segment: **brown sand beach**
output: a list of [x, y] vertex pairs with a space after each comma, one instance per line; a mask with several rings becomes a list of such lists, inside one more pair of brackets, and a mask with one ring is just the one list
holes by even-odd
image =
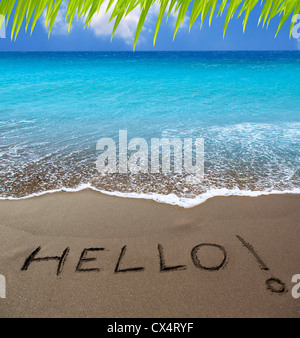
[[0, 261], [0, 273], [6, 277], [6, 299], [0, 299], [0, 317], [220, 317], [300, 317], [300, 299], [294, 299], [291, 294], [292, 276], [300, 272], [299, 256], [300, 220], [299, 195], [276, 195], [256, 197], [215, 197], [196, 207], [187, 209], [149, 201], [108, 196], [88, 190], [75, 193], [56, 193], [28, 199], [13, 201], [0, 201], [1, 220]]

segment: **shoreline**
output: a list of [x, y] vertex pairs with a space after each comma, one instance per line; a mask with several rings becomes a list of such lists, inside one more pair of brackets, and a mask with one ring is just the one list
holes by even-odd
[[210, 199], [218, 197], [253, 197], [279, 195], [300, 195], [300, 189], [287, 190], [257, 191], [234, 189], [229, 189], [225, 188], [221, 189], [213, 189], [195, 197], [180, 197], [172, 193], [167, 195], [158, 193], [144, 193], [112, 191], [101, 190], [96, 188], [89, 184], [82, 184], [74, 188], [68, 188], [64, 187], [59, 189], [48, 190], [30, 194], [25, 196], [17, 197], [7, 196], [9, 197], [0, 197], [0, 201], [6, 201], [4, 200], [14, 201], [23, 200], [40, 197], [45, 195], [61, 193], [77, 193], [83, 191], [91, 191], [99, 193], [99, 194], [111, 196], [119, 198], [125, 198], [137, 200], [141, 199], [144, 200], [151, 200], [158, 203], [169, 205], [178, 206], [184, 208], [191, 208], [196, 207], [204, 203]]
[[[299, 259], [300, 251], [298, 241], [300, 237], [299, 221], [300, 217], [299, 195], [275, 195], [254, 197], [215, 197], [196, 207], [187, 209], [140, 199], [128, 199], [105, 195], [88, 190], [72, 194], [64, 192], [15, 201], [0, 200], [0, 226], [2, 235], [0, 239], [0, 274], [5, 276], [7, 284], [6, 299], [1, 299], [0, 317], [108, 317], [112, 318], [153, 317], [300, 317], [299, 301], [291, 296], [292, 276], [299, 273]], [[64, 258], [58, 275], [59, 258]], [[34, 258], [48, 258], [35, 262]]]

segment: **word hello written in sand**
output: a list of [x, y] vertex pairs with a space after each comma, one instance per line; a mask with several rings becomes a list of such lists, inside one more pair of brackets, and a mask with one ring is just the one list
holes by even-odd
[[[217, 271], [225, 267], [228, 260], [228, 256], [224, 247], [220, 245], [212, 243], [202, 243], [192, 248], [191, 253], [191, 258], [195, 267], [202, 270], [211, 271]], [[40, 246], [32, 252], [26, 259], [21, 269], [22, 271], [26, 271], [32, 263], [47, 261], [58, 261], [58, 266], [56, 271], [56, 275], [60, 275], [67, 260], [70, 250], [69, 246], [64, 250], [61, 256], [53, 256], [41, 257], [38, 255], [41, 250]], [[91, 256], [92, 251], [93, 252], [105, 251], [105, 248], [99, 248], [85, 248], [80, 255], [75, 271], [78, 272], [99, 272], [101, 269], [94, 267], [85, 267], [85, 263], [96, 261], [96, 258]], [[206, 247], [215, 250], [220, 259], [219, 264], [207, 266], [203, 264], [199, 258], [199, 252]], [[179, 265], [169, 266], [166, 264], [163, 246], [158, 243], [158, 248], [160, 272], [169, 272], [179, 270], [186, 270], [186, 265]], [[145, 267], [132, 267], [122, 268], [122, 261], [126, 253], [127, 246], [125, 244], [122, 248], [118, 259], [116, 263], [114, 273], [121, 273], [136, 272], [145, 270]], [[269, 269], [258, 254], [257, 254], [252, 245], [248, 243], [241, 237], [237, 235], [236, 237], [242, 244], [255, 258], [262, 270], [269, 271]], [[266, 279], [267, 288], [271, 291], [277, 293], [283, 293], [287, 291], [284, 283], [277, 278], [273, 278]]]

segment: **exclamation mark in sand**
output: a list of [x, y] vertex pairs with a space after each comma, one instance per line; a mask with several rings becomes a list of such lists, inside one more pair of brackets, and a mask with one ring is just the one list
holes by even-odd
[[[283, 293], [287, 291], [285, 285], [281, 280], [277, 278], [271, 277], [266, 280], [267, 288], [272, 292], [279, 293]], [[255, 251], [252, 245], [246, 242], [243, 238], [238, 235], [236, 235], [236, 236], [243, 245], [243, 246], [247, 248], [250, 253], [255, 257], [261, 269], [261, 270], [268, 271], [270, 270], [261, 258]]]

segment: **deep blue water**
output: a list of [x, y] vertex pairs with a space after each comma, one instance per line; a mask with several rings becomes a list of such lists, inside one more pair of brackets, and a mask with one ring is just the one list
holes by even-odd
[[[300, 189], [300, 89], [299, 85], [300, 67], [300, 52], [207, 52], [103, 53], [0, 53], [0, 181], [0, 196], [5, 197], [20, 197], [43, 191], [68, 187], [74, 188], [81, 184], [89, 184], [101, 190], [166, 194], [172, 192], [179, 196], [194, 197], [208, 191], [219, 189], [235, 191], [296, 191]], [[188, 187], [180, 177], [156, 177], [140, 178], [134, 174], [127, 178], [104, 177], [95, 171], [95, 162], [97, 158], [96, 143], [101, 136], [117, 139], [120, 129], [128, 129], [128, 138], [141, 137], [149, 140], [154, 137], [203, 137], [205, 141], [205, 179], [201, 186]]]

